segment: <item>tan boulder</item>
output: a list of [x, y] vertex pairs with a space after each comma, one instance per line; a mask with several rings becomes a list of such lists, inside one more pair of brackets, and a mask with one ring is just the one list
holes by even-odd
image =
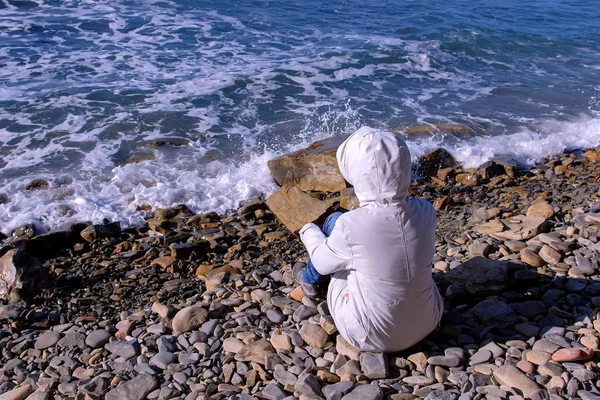
[[518, 369], [512, 365], [504, 365], [495, 370], [493, 374], [498, 383], [500, 384], [516, 390], [516, 392], [526, 398], [529, 398], [532, 393], [539, 389], [539, 385]]
[[269, 353], [274, 353], [275, 351], [273, 347], [269, 342], [264, 339], [261, 339], [257, 341], [246, 345], [235, 355], [235, 361], [248, 362], [253, 362], [259, 364], [264, 365], [266, 356]]
[[302, 326], [299, 332], [303, 340], [310, 346], [323, 349], [328, 339], [328, 334], [320, 326], [311, 324], [306, 324]]
[[336, 344], [336, 351], [340, 354], [349, 358], [352, 360], [359, 360], [360, 356], [360, 350], [356, 348], [349, 343], [340, 335], [338, 334]]
[[527, 248], [525, 248], [521, 250], [520, 255], [520, 259], [525, 263], [533, 267], [539, 268], [540, 267], [544, 266], [545, 264], [544, 260], [536, 253], [532, 250]]
[[270, 160], [268, 164], [271, 174], [276, 182], [281, 186], [287, 185], [294, 186], [307, 191], [338, 192], [346, 187], [346, 182], [339, 170], [336, 158], [336, 151], [339, 146], [348, 136], [338, 136], [313, 143], [307, 148]]
[[499, 220], [495, 220], [475, 226], [474, 229], [478, 234], [486, 235], [486, 234], [499, 239], [510, 240], [527, 240], [532, 238], [540, 233], [544, 232], [547, 228], [547, 219], [540, 217], [518, 215], [513, 217]]
[[271, 343], [273, 347], [277, 350], [282, 350], [291, 351], [293, 350], [293, 346], [289, 337], [283, 333], [282, 333], [281, 329], [276, 329], [278, 330], [273, 331], [271, 335]]
[[173, 319], [172, 324], [172, 328], [174, 333], [182, 333], [191, 331], [199, 327], [207, 320], [208, 314], [207, 310], [199, 306], [194, 305], [184, 308], [178, 312]]
[[542, 259], [548, 263], [553, 265], [557, 264], [561, 261], [562, 255], [557, 251], [551, 247], [547, 245], [545, 245], [539, 250], [539, 255]]
[[328, 212], [330, 208], [326, 203], [313, 197], [296, 187], [285, 185], [277, 191], [267, 198], [266, 202], [270, 209], [285, 226], [292, 232], [297, 232], [307, 223], [320, 221]]
[[526, 213], [527, 217], [536, 217], [547, 218], [545, 219], [551, 218], [555, 214], [554, 210], [551, 205], [544, 200], [540, 200], [535, 202], [531, 204]]
[[205, 282], [207, 291], [211, 291], [218, 285], [219, 285], [225, 281], [227, 276], [232, 275], [239, 273], [238, 269], [231, 266], [231, 265], [227, 265], [208, 270], [204, 275], [199, 275], [197, 270], [196, 272], [196, 276]]

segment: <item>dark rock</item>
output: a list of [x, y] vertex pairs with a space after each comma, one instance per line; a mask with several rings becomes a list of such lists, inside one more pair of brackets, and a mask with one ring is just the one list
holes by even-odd
[[485, 326], [492, 326], [500, 328], [507, 328], [513, 325], [517, 320], [517, 316], [511, 307], [507, 304], [495, 299], [487, 299], [477, 304], [473, 309], [474, 313]]
[[544, 303], [539, 301], [529, 301], [521, 303], [513, 303], [512, 306], [513, 309], [517, 314], [522, 315], [528, 318], [535, 318], [536, 316], [546, 314], [548, 311], [548, 309]]
[[480, 256], [481, 257], [475, 257], [462, 264], [461, 264], [447, 272], [445, 277], [450, 283], [457, 284], [464, 284], [467, 290], [472, 294], [478, 296], [482, 296], [496, 294], [500, 292], [505, 288], [507, 280], [507, 263], [488, 259]]
[[425, 154], [417, 161], [418, 165], [417, 172], [420, 176], [425, 178], [435, 176], [437, 175], [438, 170], [445, 168], [456, 167], [458, 164], [452, 155], [446, 150], [440, 148]]
[[113, 222], [111, 223], [94, 225], [90, 225], [86, 228], [81, 231], [80, 234], [81, 237], [88, 242], [92, 242], [98, 239], [117, 236], [121, 233], [121, 228], [119, 222]]
[[30, 191], [39, 190], [44, 190], [49, 188], [49, 182], [45, 179], [35, 179], [31, 181], [25, 186], [25, 189]]
[[493, 161], [489, 161], [478, 167], [479, 173], [483, 179], [488, 180], [500, 175], [504, 175], [506, 172], [504, 166], [497, 163]]
[[19, 239], [30, 239], [38, 235], [46, 233], [47, 231], [45, 227], [39, 223], [35, 222], [36, 223], [30, 223], [17, 227], [12, 233], [12, 237]]
[[36, 294], [38, 294], [46, 282], [42, 267], [38, 260], [26, 254], [25, 252], [13, 249], [8, 251], [5, 255], [0, 258], [0, 298], [12, 302], [16, 302], [23, 300], [27, 302], [31, 301]]

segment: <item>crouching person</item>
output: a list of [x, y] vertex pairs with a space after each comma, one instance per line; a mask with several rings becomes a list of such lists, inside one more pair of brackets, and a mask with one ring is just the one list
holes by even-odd
[[339, 213], [331, 214], [321, 230], [316, 224], [306, 224], [299, 233], [311, 259], [309, 265], [299, 264], [293, 270], [294, 277], [300, 281], [307, 295], [314, 296], [320, 283], [330, 277], [327, 299], [331, 314], [341, 335], [352, 345], [364, 351], [393, 352], [405, 349], [420, 341], [436, 328], [442, 316], [443, 301], [430, 273], [435, 244], [436, 213], [428, 201], [409, 198], [411, 167], [410, 153], [406, 145], [397, 135], [361, 128], [347, 139], [339, 148], [336, 155], [341, 173], [354, 188], [360, 203], [359, 208], [343, 214]]

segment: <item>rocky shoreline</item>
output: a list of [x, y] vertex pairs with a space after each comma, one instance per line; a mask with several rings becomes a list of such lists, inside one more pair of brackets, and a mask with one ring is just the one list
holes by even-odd
[[[419, 179], [411, 186], [412, 195], [432, 201], [439, 216], [433, 276], [447, 304], [441, 326], [419, 345], [397, 354], [359, 353], [338, 335], [324, 300], [312, 301], [291, 281], [291, 266], [306, 253], [291, 229], [306, 218], [317, 219], [334, 208], [355, 206], [351, 191], [332, 181], [342, 193], [316, 192], [311, 174], [280, 174], [285, 193], [316, 200], [313, 215], [292, 216], [272, 198], [251, 200], [226, 218], [213, 213], [194, 215], [184, 206], [155, 211], [145, 227], [125, 229], [114, 223], [99, 225], [76, 224], [37, 236], [25, 227], [20, 238], [6, 240], [0, 252], [0, 269], [17, 273], [15, 288], [4, 273], [0, 293], [5, 299], [0, 307], [0, 399], [48, 399], [53, 398], [106, 399], [319, 399], [499, 399], [600, 398], [600, 264], [600, 149], [554, 155], [529, 171], [520, 171], [510, 160], [495, 160], [475, 170], [461, 170], [442, 149], [428, 154], [418, 164]], [[335, 175], [335, 165], [326, 170]]]

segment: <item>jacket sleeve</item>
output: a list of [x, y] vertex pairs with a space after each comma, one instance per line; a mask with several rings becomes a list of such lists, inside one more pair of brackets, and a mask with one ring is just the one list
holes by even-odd
[[347, 240], [345, 227], [342, 220], [338, 218], [334, 229], [328, 238], [317, 225], [311, 223], [304, 226], [300, 231], [300, 237], [306, 248], [312, 262], [316, 270], [322, 275], [328, 275], [346, 269], [352, 258], [352, 252]]

